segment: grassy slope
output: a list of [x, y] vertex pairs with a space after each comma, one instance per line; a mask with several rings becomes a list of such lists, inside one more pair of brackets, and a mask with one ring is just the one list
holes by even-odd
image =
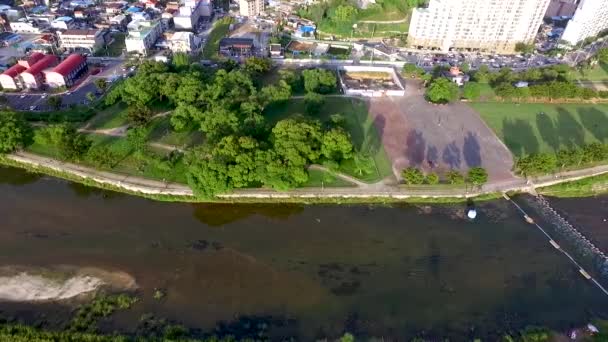
[[[342, 165], [339, 170], [368, 182], [374, 182], [392, 174], [391, 162], [385, 152], [372, 119], [368, 116], [367, 105], [363, 101], [345, 98], [326, 98], [325, 104], [316, 118], [323, 122], [327, 122], [332, 114], [343, 114], [346, 120], [346, 128], [350, 133], [356, 148], [361, 151], [368, 152], [373, 156], [376, 164], [376, 172], [361, 177], [356, 173], [352, 162], [347, 162]], [[304, 101], [300, 99], [292, 100], [285, 104], [271, 106], [264, 112], [267, 119], [270, 123], [295, 115], [304, 115]]]
[[119, 127], [127, 123], [127, 105], [123, 103], [120, 103], [113, 106], [107, 108], [100, 112], [88, 122], [89, 126], [87, 127], [90, 129], [107, 129], [112, 128]]
[[[151, 155], [138, 158], [133, 153], [126, 139], [92, 134], [87, 135], [93, 143], [93, 146], [107, 146], [114, 153], [120, 157], [117, 165], [110, 169], [104, 170], [120, 173], [159, 180], [164, 180], [182, 183], [186, 183], [185, 172], [185, 166], [181, 160], [174, 167], [168, 167], [161, 162], [162, 158], [168, 155], [168, 151], [150, 149]], [[36, 142], [27, 148], [27, 151], [41, 155], [59, 159], [59, 154], [57, 149], [52, 146], [40, 144]], [[86, 166], [95, 167], [89, 160], [82, 160], [77, 163]]]
[[608, 64], [599, 64], [590, 70], [581, 72], [577, 71], [572, 71], [572, 77], [579, 80], [584, 81], [608, 81]]
[[232, 19], [231, 17], [225, 17], [215, 22], [212, 30], [210, 33], [205, 46], [204, 46], [202, 54], [203, 59], [213, 59], [217, 57], [218, 53], [219, 45], [219, 41], [227, 35]]
[[602, 104], [524, 104], [502, 103], [473, 103], [472, 106], [479, 112], [481, 116], [505, 143], [516, 156], [538, 152], [551, 152], [563, 148], [579, 146], [593, 142], [608, 143], [608, 105]]
[[561, 197], [579, 197], [590, 196], [608, 193], [608, 174], [598, 176], [584, 179], [578, 181], [560, 184], [539, 189], [539, 192], [545, 195]]

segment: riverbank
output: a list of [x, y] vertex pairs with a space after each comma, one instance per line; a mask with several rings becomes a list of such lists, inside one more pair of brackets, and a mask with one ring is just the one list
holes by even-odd
[[[434, 187], [426, 189], [410, 189], [397, 186], [384, 186], [376, 188], [305, 188], [282, 192], [278, 192], [270, 189], [242, 189], [210, 199], [196, 198], [189, 187], [182, 184], [160, 181], [96, 170], [92, 168], [24, 152], [19, 152], [1, 157], [0, 164], [22, 168], [32, 172], [41, 173], [99, 188], [161, 201], [178, 202], [213, 203], [379, 203], [411, 202], [448, 203], [462, 202], [472, 198], [479, 200], [495, 199], [503, 192], [517, 193], [526, 192], [535, 192], [537, 188], [545, 188], [607, 174], [608, 165], [599, 166], [592, 168], [565, 172], [558, 174], [526, 180], [522, 179], [506, 182], [489, 183], [474, 189], [461, 189]], [[591, 186], [587, 195], [597, 195], [596, 187]], [[576, 196], [586, 196], [585, 191], [579, 191]], [[593, 180], [587, 182], [592, 184]]]

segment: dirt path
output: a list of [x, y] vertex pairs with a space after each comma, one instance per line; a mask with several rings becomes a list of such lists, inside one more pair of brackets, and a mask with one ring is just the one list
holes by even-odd
[[[224, 199], [238, 198], [262, 199], [311, 198], [383, 198], [406, 199], [412, 197], [437, 198], [454, 197], [473, 197], [489, 193], [513, 191], [528, 191], [536, 187], [548, 186], [598, 175], [608, 173], [608, 164], [592, 168], [562, 173], [538, 178], [531, 182], [519, 178], [509, 181], [491, 182], [478, 189], [462, 189], [444, 188], [422, 189], [409, 189], [397, 186], [390, 186], [383, 182], [375, 183], [366, 188], [304, 188], [281, 192], [270, 189], [240, 189], [228, 194], [217, 196]], [[174, 183], [164, 182], [111, 172], [100, 171], [95, 169], [23, 152], [19, 152], [5, 156], [11, 160], [34, 167], [41, 167], [55, 171], [69, 174], [76, 177], [123, 189], [130, 192], [153, 195], [193, 196], [192, 190], [186, 185]]]

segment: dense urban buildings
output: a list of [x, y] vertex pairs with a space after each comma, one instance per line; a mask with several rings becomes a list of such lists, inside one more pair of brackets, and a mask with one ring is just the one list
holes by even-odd
[[239, 0], [240, 16], [252, 17], [257, 16], [264, 12], [264, 0]]
[[409, 32], [408, 44], [413, 47], [446, 51], [453, 49], [460, 50], [507, 53], [513, 53], [517, 43], [531, 43], [537, 34], [550, 0], [431, 0], [426, 8], [418, 8], [413, 11]]
[[574, 45], [587, 38], [596, 36], [601, 32], [608, 29], [608, 0], [581, 0], [572, 20], [570, 20], [561, 39], [573, 45]]

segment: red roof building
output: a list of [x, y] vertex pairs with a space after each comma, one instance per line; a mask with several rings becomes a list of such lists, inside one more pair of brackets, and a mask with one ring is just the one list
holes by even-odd
[[43, 76], [42, 71], [53, 66], [57, 64], [57, 57], [53, 55], [46, 55], [38, 61], [25, 71], [21, 73], [21, 78], [23, 82], [23, 86], [26, 88], [35, 89], [39, 88], [43, 83], [44, 79]]
[[69, 87], [73, 85], [75, 80], [76, 80], [86, 72], [87, 68], [87, 64], [86, 57], [79, 54], [72, 54], [53, 69], [45, 73], [46, 82], [48, 86], [53, 88], [58, 87]]
[[26, 68], [29, 68], [36, 63], [42, 59], [45, 55], [39, 52], [33, 52], [28, 58], [23, 60], [19, 60], [18, 63]]
[[19, 88], [19, 83], [18, 76], [27, 68], [19, 64], [16, 64], [11, 67], [3, 72], [0, 76], [0, 84], [3, 89], [10, 89], [15, 90]]

